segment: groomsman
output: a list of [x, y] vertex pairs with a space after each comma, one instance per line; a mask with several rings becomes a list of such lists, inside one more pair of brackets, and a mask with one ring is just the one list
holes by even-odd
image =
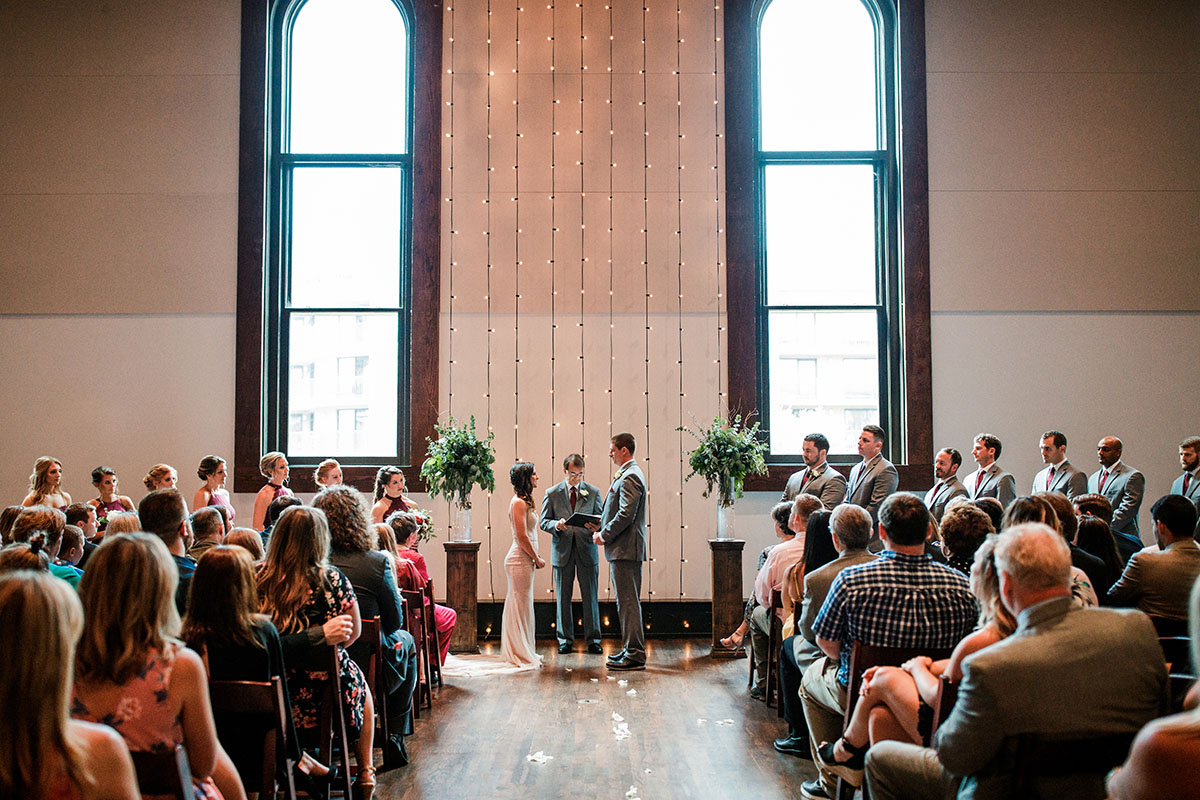
[[589, 524], [595, 545], [605, 545], [605, 557], [610, 566], [610, 577], [616, 596], [617, 608], [624, 648], [607, 659], [606, 666], [614, 670], [640, 670], [645, 668], [646, 657], [640, 593], [642, 569], [646, 551], [646, 479], [633, 456], [636, 444], [631, 433], [619, 433], [610, 440], [609, 455], [617, 470], [605, 499], [599, 525]]
[[573, 588], [577, 574], [583, 608], [584, 631], [589, 653], [602, 653], [598, 595], [598, 550], [590, 532], [583, 527], [569, 526], [565, 522], [575, 513], [599, 515], [601, 511], [601, 494], [599, 489], [583, 480], [585, 461], [581, 455], [572, 453], [563, 462], [564, 480], [548, 489], [544, 496], [538, 527], [552, 535], [551, 561], [557, 602], [556, 613], [556, 629], [559, 653], [571, 652], [574, 635], [574, 616], [572, 612]]
[[934, 462], [934, 467], [936, 483], [925, 495], [924, 501], [936, 520], [940, 521], [950, 500], [960, 496], [967, 496], [967, 490], [957, 478], [957, 472], [962, 462], [961, 454], [955, 448], [945, 448], [937, 453]]
[[[851, 470], [845, 502], [865, 508], [872, 516], [873, 524], [877, 524], [879, 508], [885, 499], [896, 491], [898, 484], [898, 473], [894, 465], [880, 454], [887, 437], [882, 428], [874, 425], [863, 426], [858, 442], [858, 452], [863, 460]], [[877, 534], [872, 535], [872, 547], [877, 548], [880, 541]]]
[[1047, 466], [1037, 473], [1032, 483], [1032, 493], [1045, 492], [1057, 492], [1065, 495], [1071, 500], [1080, 495], [1087, 493], [1087, 475], [1073, 466], [1066, 458], [1067, 441], [1064, 434], [1052, 429], [1042, 435], [1040, 445], [1042, 459]]
[[1138, 522], [1138, 516], [1145, 491], [1145, 479], [1143, 473], [1122, 462], [1123, 442], [1115, 436], [1104, 436], [1097, 445], [1097, 458], [1102, 468], [1088, 477], [1088, 492], [1102, 494], [1111, 504], [1113, 511], [1111, 527], [1119, 552], [1126, 563], [1132, 555], [1143, 547]]
[[1182, 441], [1179, 446], [1179, 458], [1183, 474], [1172, 483], [1170, 494], [1179, 494], [1190, 500], [1200, 509], [1200, 436], [1193, 436]]
[[963, 481], [971, 501], [983, 497], [993, 497], [998, 499], [1005, 509], [1016, 498], [1015, 479], [1013, 475], [1000, 468], [997, 462], [1002, 450], [1002, 443], [996, 436], [986, 433], [975, 436], [972, 454], [979, 468]]
[[839, 472], [828, 465], [826, 459], [830, 444], [828, 438], [819, 433], [810, 433], [803, 438], [802, 453], [805, 467], [792, 474], [788, 479], [781, 501], [790, 503], [801, 493], [813, 495], [819, 498], [826, 509], [831, 509], [842, 502], [847, 492], [847, 481]]

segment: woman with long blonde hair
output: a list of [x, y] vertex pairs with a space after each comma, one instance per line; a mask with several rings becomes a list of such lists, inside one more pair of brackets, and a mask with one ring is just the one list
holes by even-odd
[[373, 702], [362, 672], [345, 651], [361, 634], [361, 619], [357, 599], [348, 579], [329, 563], [330, 531], [324, 512], [308, 506], [287, 507], [273, 527], [264, 563], [258, 568], [257, 583], [261, 611], [269, 616], [281, 635], [295, 728], [311, 730], [318, 726], [321, 694], [329, 680], [325, 662], [313, 663], [314, 649], [335, 646], [343, 697], [347, 710], [348, 735], [357, 742], [355, 753], [359, 769], [356, 784], [360, 797], [369, 800], [375, 785], [375, 770], [372, 764], [374, 720]]
[[198, 798], [244, 798], [244, 791], [233, 764], [218, 743], [209, 699], [205, 668], [199, 656], [176, 639], [180, 624], [175, 602], [179, 571], [161, 538], [148, 534], [110, 534], [94, 553], [79, 588], [84, 610], [84, 627], [78, 650], [72, 714], [75, 718], [106, 723], [118, 731], [132, 751], [165, 752], [180, 744], [185, 745]]
[[290, 475], [290, 469], [284, 452], [272, 451], [263, 455], [260, 461], [260, 474], [267, 479], [267, 484], [260, 489], [256, 496], [253, 510], [251, 528], [261, 532], [267, 525], [267, 511], [272, 502], [281, 497], [292, 496], [292, 492], [286, 485]]
[[43, 505], [62, 510], [72, 503], [71, 496], [60, 487], [63, 472], [60, 460], [49, 456], [42, 456], [37, 459], [29, 479], [29, 492], [22, 502], [25, 507]]
[[130, 754], [121, 738], [109, 727], [70, 719], [68, 711], [76, 641], [82, 627], [83, 614], [76, 592], [62, 581], [47, 574], [23, 571], [0, 576], [0, 626], [10, 643], [0, 649], [0, 705], [5, 711], [0, 717], [0, 797], [39, 800], [135, 800], [139, 797]]

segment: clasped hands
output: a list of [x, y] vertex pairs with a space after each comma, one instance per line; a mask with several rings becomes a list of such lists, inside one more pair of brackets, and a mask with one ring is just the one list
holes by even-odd
[[[930, 671], [933, 661], [929, 656], [917, 656], [904, 662], [899, 668], [911, 675], [916, 671]], [[863, 672], [860, 689], [860, 696], [866, 696], [870, 688], [870, 682], [880, 667], [878, 666], [873, 666], [868, 668]]]

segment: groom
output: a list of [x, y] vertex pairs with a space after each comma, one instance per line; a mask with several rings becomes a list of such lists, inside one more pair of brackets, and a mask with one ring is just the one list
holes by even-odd
[[573, 585], [577, 574], [582, 599], [584, 628], [588, 651], [594, 654], [602, 653], [597, 589], [598, 579], [598, 552], [590, 533], [582, 528], [565, 525], [574, 512], [596, 515], [601, 511], [601, 497], [599, 488], [583, 481], [585, 462], [581, 455], [572, 453], [563, 461], [565, 479], [545, 492], [538, 527], [553, 536], [551, 558], [557, 603], [556, 626], [559, 654], [571, 653], [574, 634], [572, 606]]
[[646, 522], [646, 491], [645, 476], [633, 457], [636, 445], [633, 435], [620, 432], [610, 440], [609, 456], [618, 469], [604, 502], [600, 526], [588, 525], [594, 534], [594, 543], [605, 545], [605, 556], [610, 565], [611, 582], [616, 593], [616, 602], [624, 646], [623, 650], [609, 657], [605, 666], [613, 670], [640, 670], [645, 668], [645, 649], [640, 598], [642, 563], [645, 559]]

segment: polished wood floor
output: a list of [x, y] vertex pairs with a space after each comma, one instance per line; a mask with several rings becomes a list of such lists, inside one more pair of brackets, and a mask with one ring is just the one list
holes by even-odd
[[[648, 667], [644, 672], [610, 673], [603, 667], [604, 657], [580, 652], [560, 656], [551, 642], [538, 642], [547, 664], [539, 671], [483, 678], [448, 678], [431, 715], [422, 717], [410, 742], [411, 765], [380, 775], [376, 797], [385, 800], [504, 798], [625, 798], [633, 786], [640, 800], [748, 798], [759, 800], [799, 797], [799, 783], [816, 775], [811, 762], [775, 753], [770, 743], [785, 730], [774, 709], [746, 697], [747, 660], [711, 659], [707, 641], [690, 639], [648, 642]], [[620, 741], [614, 733], [614, 712], [623, 718], [630, 735]], [[552, 760], [533, 764], [526, 757], [540, 750]], [[497, 647], [485, 644], [483, 652], [496, 652]], [[605, 641], [606, 654], [617, 646]], [[625, 687], [609, 676], [629, 681]]]

